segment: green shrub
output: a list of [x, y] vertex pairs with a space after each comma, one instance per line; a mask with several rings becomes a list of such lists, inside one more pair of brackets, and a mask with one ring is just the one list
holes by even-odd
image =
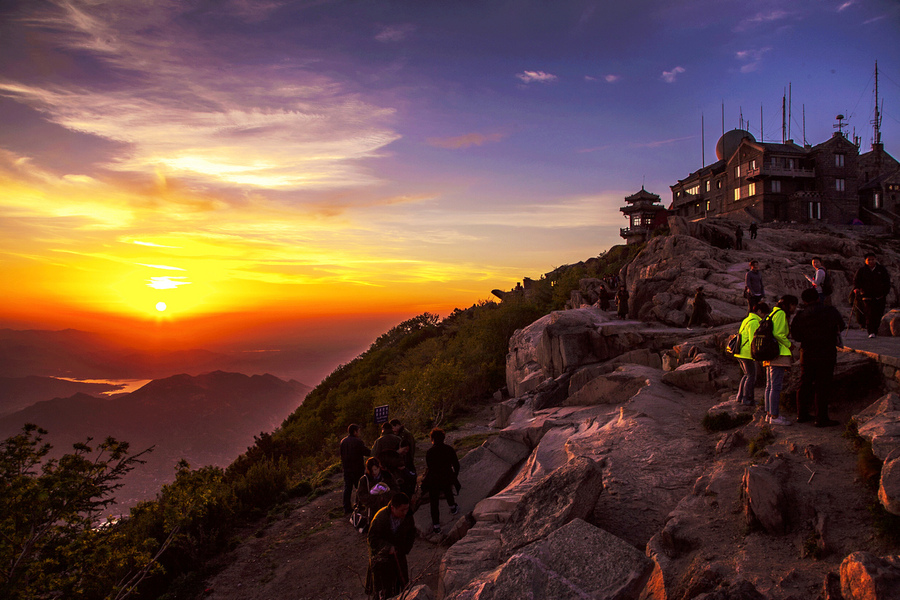
[[767, 445], [774, 441], [775, 437], [774, 433], [768, 425], [762, 427], [758, 435], [748, 443], [748, 451], [750, 456], [753, 457], [764, 451]]

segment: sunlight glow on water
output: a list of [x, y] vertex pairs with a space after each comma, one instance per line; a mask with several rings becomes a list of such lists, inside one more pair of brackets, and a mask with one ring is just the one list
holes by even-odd
[[82, 383], [107, 384], [118, 387], [116, 389], [103, 392], [101, 393], [107, 396], [115, 394], [126, 393], [130, 393], [142, 387], [153, 380], [149, 379], [81, 379], [61, 377], [53, 377], [56, 379], [73, 382]]

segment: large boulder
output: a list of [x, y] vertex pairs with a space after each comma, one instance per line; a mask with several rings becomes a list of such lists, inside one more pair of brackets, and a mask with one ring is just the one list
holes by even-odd
[[900, 515], [900, 447], [891, 452], [884, 461], [881, 471], [878, 494], [879, 500], [887, 511], [896, 515]]
[[538, 482], [524, 495], [502, 530], [501, 534], [503, 555], [508, 556], [521, 547], [546, 536], [575, 518], [586, 519], [593, 511], [597, 498], [602, 491], [602, 472], [596, 462], [586, 457], [576, 457]]
[[557, 600], [637, 600], [649, 577], [652, 567], [651, 561], [636, 549], [611, 534], [593, 526], [580, 519], [576, 519], [543, 539], [522, 548], [497, 569], [483, 575], [449, 597], [448, 600], [520, 600], [524, 598], [541, 598]]
[[753, 465], [747, 468], [743, 477], [742, 486], [745, 514], [750, 525], [758, 525], [771, 534], [782, 534], [787, 532], [789, 527], [788, 516], [788, 495], [786, 491], [786, 485], [788, 466], [785, 460], [778, 459], [767, 465]]
[[841, 591], [844, 600], [892, 600], [900, 598], [900, 556], [878, 557], [868, 552], [854, 552], [844, 559], [840, 566]]

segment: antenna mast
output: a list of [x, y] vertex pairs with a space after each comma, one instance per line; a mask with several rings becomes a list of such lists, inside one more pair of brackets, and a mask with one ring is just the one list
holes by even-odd
[[792, 83], [789, 83], [788, 94], [788, 121], [787, 128], [788, 126], [787, 135], [787, 139], [790, 140], [792, 139], [791, 134], [792, 105]]
[[874, 135], [873, 146], [881, 144], [881, 122], [882, 118], [879, 109], [878, 75], [878, 66], [876, 60], [875, 65], [875, 109], [874, 118], [871, 123], [872, 123], [874, 130]]
[[701, 147], [702, 167], [705, 167], [705, 144], [704, 123], [704, 116], [701, 112]]

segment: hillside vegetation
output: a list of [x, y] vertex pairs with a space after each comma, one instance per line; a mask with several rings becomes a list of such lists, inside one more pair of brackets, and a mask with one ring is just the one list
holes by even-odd
[[530, 292], [498, 302], [483, 301], [463, 310], [457, 309], [443, 320], [428, 312], [403, 322], [378, 338], [367, 351], [326, 377], [276, 431], [255, 436], [255, 443], [226, 469], [209, 466], [195, 469], [183, 462], [178, 466], [175, 482], [162, 488], [155, 499], [136, 506], [127, 519], [98, 528], [94, 525], [115, 492], [119, 478], [142, 463], [142, 456], [129, 453], [128, 445], [109, 438], [101, 445], [78, 444], [73, 452], [56, 461], [42, 462], [47, 453], [42, 430], [32, 427], [5, 441], [0, 451], [0, 477], [4, 482], [0, 515], [0, 596], [11, 600], [30, 598], [176, 598], [202, 579], [205, 561], [236, 543], [231, 534], [243, 519], [259, 517], [291, 497], [316, 494], [316, 486], [335, 469], [337, 443], [351, 421], [364, 425], [367, 440], [377, 436], [371, 423], [374, 407], [387, 404], [392, 414], [418, 432], [437, 425], [452, 427], [454, 419], [489, 400], [492, 394], [505, 385], [505, 360], [510, 334], [553, 310], [562, 309], [581, 278], [615, 275], [642, 247], [615, 246], [598, 258], [557, 269], [536, 280]]

